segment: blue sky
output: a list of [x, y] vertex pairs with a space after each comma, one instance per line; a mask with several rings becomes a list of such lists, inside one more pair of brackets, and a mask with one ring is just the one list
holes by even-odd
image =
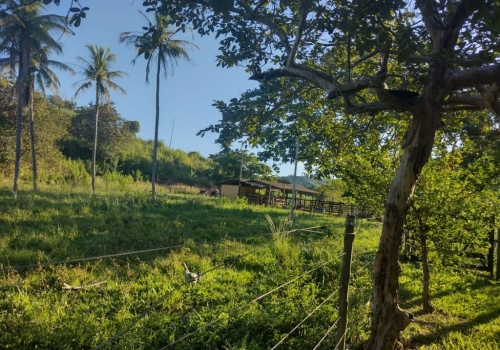
[[[216, 57], [218, 53], [218, 41], [213, 37], [203, 37], [181, 33], [177, 38], [191, 41], [201, 49], [191, 51], [190, 55], [195, 64], [180, 62], [168, 79], [161, 80], [160, 97], [160, 122], [159, 137], [169, 145], [174, 117], [175, 121], [171, 147], [188, 152], [197, 151], [206, 157], [220, 151], [219, 146], [214, 143], [217, 135], [208, 133], [202, 138], [195, 135], [199, 130], [218, 121], [221, 117], [219, 113], [212, 105], [214, 100], [228, 100], [238, 96], [244, 91], [258, 87], [258, 82], [248, 80], [249, 75], [240, 67], [225, 69], [216, 66]], [[126, 31], [140, 31], [146, 20], [136, 11], [142, 8], [142, 1], [122, 0], [85, 0], [81, 3], [90, 8], [80, 27], [74, 29], [75, 35], [61, 37], [65, 54], [54, 59], [70, 64], [78, 72], [78, 67], [74, 66], [77, 56], [88, 58], [85, 44], [96, 44], [105, 47], [109, 46], [118, 59], [112, 69], [124, 71], [129, 75], [115, 81], [128, 92], [126, 97], [111, 91], [111, 98], [121, 116], [126, 119], [140, 121], [140, 131], [138, 136], [144, 139], [152, 139], [154, 135], [155, 95], [154, 74], [150, 76], [150, 84], [145, 84], [145, 59], [139, 59], [134, 67], [131, 63], [135, 53], [132, 47], [117, 43], [120, 33]], [[61, 87], [58, 94], [68, 99], [72, 99], [75, 91], [73, 84], [81, 78], [60, 72]], [[47, 9], [48, 12], [67, 15], [68, 3], [63, 1], [60, 7], [51, 4]], [[91, 90], [80, 95], [75, 101], [80, 105], [88, 104], [95, 96]], [[280, 175], [293, 174], [293, 164], [282, 164]], [[303, 166], [299, 163], [298, 174], [302, 174]]]

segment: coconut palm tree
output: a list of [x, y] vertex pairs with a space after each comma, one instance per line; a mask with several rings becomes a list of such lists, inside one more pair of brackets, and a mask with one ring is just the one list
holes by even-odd
[[52, 92], [56, 92], [60, 84], [59, 80], [56, 74], [52, 69], [53, 68], [74, 74], [75, 73], [73, 69], [64, 63], [49, 59], [48, 53], [52, 49], [46, 46], [36, 51], [32, 56], [30, 71], [30, 99], [29, 103], [30, 125], [30, 134], [33, 176], [33, 182], [34, 190], [37, 191], [37, 165], [35, 145], [34, 112], [34, 96], [35, 86], [41, 92], [44, 98], [46, 98], [46, 88], [50, 89]]
[[146, 83], [149, 83], [149, 74], [155, 59], [156, 61], [156, 106], [155, 131], [152, 161], [152, 173], [151, 177], [152, 185], [152, 194], [153, 200], [156, 200], [156, 184], [158, 137], [160, 108], [159, 104], [160, 84], [160, 78], [162, 70], [164, 78], [166, 79], [180, 59], [193, 62], [186, 51], [190, 48], [199, 48], [188, 41], [175, 39], [174, 36], [182, 29], [169, 29], [169, 18], [156, 13], [153, 22], [143, 13], [139, 13], [148, 21], [148, 27], [142, 27], [146, 31], [142, 33], [134, 32], [124, 32], [120, 34], [119, 41], [128, 45], [134, 45], [136, 49], [136, 56], [132, 61], [133, 65], [142, 54], [146, 60]]
[[[30, 74], [29, 110], [30, 132], [31, 153], [32, 157], [33, 183], [33, 187], [36, 192], [37, 188], [37, 163], [35, 145], [34, 112], [34, 92], [36, 87], [40, 91], [43, 97], [47, 98], [46, 91], [47, 88], [55, 93], [60, 85], [59, 79], [56, 74], [52, 69], [53, 68], [74, 74], [74, 70], [66, 64], [49, 58], [49, 52], [53, 49], [45, 45], [31, 55]], [[0, 69], [8, 69], [11, 73], [15, 75], [15, 68], [19, 65], [16, 60], [19, 56], [19, 52], [15, 50], [11, 46], [9, 57], [0, 57]]]
[[81, 64], [83, 79], [73, 85], [77, 89], [75, 93], [75, 97], [84, 91], [90, 88], [95, 84], [95, 123], [94, 142], [92, 156], [92, 190], [95, 195], [95, 169], [97, 148], [98, 128], [99, 107], [102, 100], [109, 102], [110, 98], [109, 89], [114, 90], [126, 95], [125, 90], [115, 83], [112, 79], [121, 78], [127, 74], [121, 71], [111, 71], [111, 67], [112, 63], [116, 62], [116, 56], [110, 51], [110, 47], [105, 48], [96, 45], [89, 44], [85, 45], [89, 52], [89, 60], [78, 56], [77, 59]]
[[16, 155], [14, 177], [13, 197], [17, 199], [18, 181], [20, 168], [22, 119], [30, 100], [30, 81], [32, 53], [45, 46], [57, 53], [62, 53], [62, 47], [50, 34], [55, 31], [66, 33], [65, 17], [51, 14], [42, 15], [43, 5], [39, 2], [34, 2], [27, 0], [1, 0], [2, 10], [0, 14], [0, 52], [8, 55], [9, 67], [12, 74], [16, 61], [18, 66], [18, 73], [16, 81], [17, 99], [17, 108]]

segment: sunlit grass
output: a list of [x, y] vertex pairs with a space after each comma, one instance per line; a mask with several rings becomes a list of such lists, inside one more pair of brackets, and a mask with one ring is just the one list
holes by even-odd
[[[63, 184], [41, 185], [37, 193], [32, 193], [29, 183], [22, 182], [18, 200], [11, 199], [10, 182], [0, 182], [0, 265], [4, 267], [78, 259], [134, 251], [181, 245], [173, 249], [21, 270], [4, 270], [0, 279], [0, 348], [21, 349], [90, 349], [122, 330], [153, 305], [145, 317], [109, 347], [120, 349], [142, 349], [159, 348], [195, 330], [200, 330], [188, 339], [175, 345], [175, 349], [208, 348], [264, 349], [272, 347], [326, 297], [339, 287], [344, 219], [297, 211], [293, 228], [287, 222], [288, 210], [248, 205], [243, 201], [232, 202], [226, 199], [199, 196], [194, 188], [187, 194], [174, 192], [160, 186], [157, 201], [151, 201], [150, 184], [129, 182], [106, 183], [99, 178], [97, 194], [92, 196], [89, 186]], [[416, 320], [402, 336], [422, 349], [476, 349], [496, 349], [500, 332], [499, 286], [482, 275], [446, 270], [433, 271], [433, 303], [437, 310], [433, 315], [419, 315], [421, 277], [418, 265], [404, 264], [402, 268], [401, 299], [404, 306], [417, 314]], [[356, 228], [351, 286], [348, 344], [351, 348], [365, 339], [369, 331], [369, 304], [371, 289], [371, 269], [380, 231], [380, 223], [361, 221]], [[283, 344], [283, 348], [296, 349], [312, 348], [337, 317], [337, 301], [334, 297]], [[301, 279], [257, 302], [252, 299], [329, 260], [334, 260]], [[195, 272], [209, 271], [197, 285], [185, 285], [182, 262]], [[280, 233], [286, 229], [326, 225], [319, 233], [296, 232], [286, 235]], [[62, 285], [80, 286], [104, 281], [99, 287], [73, 291], [64, 290]], [[325, 344], [334, 347], [334, 337], [330, 336]]]

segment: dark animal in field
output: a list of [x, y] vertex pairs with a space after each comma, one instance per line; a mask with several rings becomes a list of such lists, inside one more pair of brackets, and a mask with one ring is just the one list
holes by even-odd
[[219, 190], [217, 189], [213, 189], [210, 194], [211, 197], [219, 197]]
[[199, 195], [207, 195], [208, 197], [208, 191], [205, 189], [200, 189]]
[[184, 263], [181, 264], [184, 266], [184, 276], [187, 282], [196, 284], [201, 278], [201, 273], [199, 274], [192, 272], [190, 272], [186, 264]]

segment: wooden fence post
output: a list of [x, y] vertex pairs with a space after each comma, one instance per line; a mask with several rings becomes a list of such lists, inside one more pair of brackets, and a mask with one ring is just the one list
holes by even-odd
[[498, 228], [497, 231], [497, 254], [496, 271], [496, 280], [500, 280], [500, 228]]
[[344, 247], [344, 251], [340, 281], [341, 285], [339, 299], [339, 324], [337, 329], [336, 338], [337, 350], [345, 350], [345, 341], [346, 343], [345, 335], [347, 327], [348, 317], [348, 295], [350, 276], [351, 272], [352, 250], [354, 238], [355, 216], [351, 215], [347, 215], [345, 224]]

